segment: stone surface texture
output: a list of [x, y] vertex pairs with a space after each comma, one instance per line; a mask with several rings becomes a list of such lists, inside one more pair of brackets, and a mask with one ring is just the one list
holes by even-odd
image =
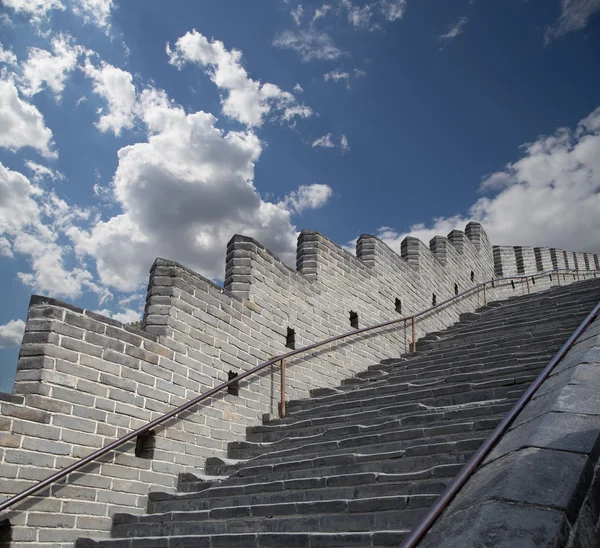
[[[5, 499], [229, 378], [228, 371], [240, 373], [286, 351], [287, 327], [294, 329], [297, 348], [350, 330], [349, 311], [358, 312], [360, 328], [416, 313], [455, 295], [493, 277], [527, 274], [576, 266], [588, 272], [551, 274], [536, 278], [497, 281], [493, 287], [477, 290], [449, 305], [419, 318], [416, 325], [416, 338], [438, 333], [484, 304], [591, 278], [598, 265], [598, 255], [568, 253], [558, 249], [493, 247], [479, 223], [469, 223], [465, 230], [434, 238], [428, 247], [415, 238], [406, 238], [398, 255], [373, 235], [360, 236], [355, 256], [315, 231], [301, 231], [297, 251], [297, 270], [292, 270], [252, 238], [236, 235], [228, 245], [223, 289], [174, 261], [157, 259], [151, 269], [141, 329], [47, 297], [32, 296], [12, 395], [0, 395], [0, 498]], [[278, 414], [280, 378], [276, 366], [240, 384], [239, 397], [225, 393], [156, 430], [152, 459], [135, 457], [133, 441], [6, 513], [11, 522], [13, 546], [67, 547], [80, 536], [107, 536], [116, 512], [143, 513], [150, 492], [175, 492], [179, 475], [198, 472], [210, 458], [226, 457], [229, 443], [243, 440], [246, 429]], [[286, 388], [289, 401], [308, 397], [312, 390], [333, 388], [372, 365], [408, 352], [412, 337], [410, 321], [321, 348], [287, 362]], [[539, 415], [551, 412], [577, 412], [578, 398], [592, 406], [600, 403], [588, 390], [589, 370], [579, 369], [569, 374], [571, 392], [539, 403]], [[582, 359], [595, 360], [595, 345], [581, 347]], [[396, 298], [401, 300], [402, 314], [396, 311]]]

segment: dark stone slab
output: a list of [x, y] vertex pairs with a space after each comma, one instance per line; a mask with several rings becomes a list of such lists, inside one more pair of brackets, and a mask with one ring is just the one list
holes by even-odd
[[555, 412], [570, 413], [592, 415], [600, 415], [600, 390], [595, 387], [590, 387], [579, 385], [567, 385], [562, 388], [541, 396], [531, 401], [515, 420], [514, 426], [516, 426], [543, 414], [554, 411]]
[[439, 548], [443, 547], [480, 548], [556, 548], [565, 546], [568, 538], [569, 526], [564, 514], [558, 511], [504, 503], [499, 501], [494, 501], [489, 503], [466, 509], [450, 516], [444, 514], [420, 543], [418, 548]]
[[600, 452], [600, 416], [570, 414], [549, 412], [510, 430], [498, 443], [483, 463], [487, 464], [509, 453], [528, 447], [533, 447], [587, 454], [591, 456], [592, 461], [596, 460]]
[[457, 496], [449, 510], [452, 513], [493, 500], [501, 500], [531, 505], [548, 507], [565, 512], [572, 523], [575, 519], [593, 478], [593, 468], [587, 456], [574, 453], [534, 448], [527, 448], [507, 455], [496, 460], [478, 471]]

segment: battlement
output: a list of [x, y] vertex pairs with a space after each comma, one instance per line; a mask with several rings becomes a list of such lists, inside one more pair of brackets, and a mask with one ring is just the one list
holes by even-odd
[[[493, 247], [481, 225], [470, 222], [464, 230], [433, 238], [428, 245], [410, 236], [403, 241], [399, 255], [373, 235], [361, 235], [356, 244], [356, 257], [318, 232], [303, 230], [298, 237], [297, 270], [293, 270], [253, 238], [235, 235], [227, 246], [224, 288], [178, 263], [158, 258], [151, 267], [141, 330], [46, 297], [32, 297], [12, 395], [1, 401], [0, 466], [4, 478], [2, 492], [5, 498], [165, 412], [228, 379], [294, 347], [298, 348], [358, 327], [376, 324], [418, 312], [491, 278], [563, 268], [599, 269], [598, 256], [547, 248]], [[107, 535], [114, 512], [142, 513], [149, 490], [175, 490], [179, 473], [197, 472], [209, 456], [227, 457], [227, 443], [240, 438], [248, 427], [278, 413], [280, 372], [276, 367], [241, 383], [238, 394], [221, 393], [206, 406], [190, 412], [153, 433], [152, 440], [138, 440], [111, 454], [68, 481], [15, 508], [6, 516], [14, 526], [13, 541], [16, 546], [68, 545], [76, 537]], [[412, 329], [403, 323], [377, 332], [356, 337], [289, 360], [286, 379], [288, 399], [306, 398], [313, 389], [332, 388], [378, 361], [408, 353]], [[417, 337], [441, 330], [456, 322], [461, 313], [472, 311], [484, 303], [479, 291], [418, 320]], [[502, 299], [525, 292], [525, 285], [507, 282], [488, 289], [487, 300]], [[555, 276], [549, 276], [529, 289], [537, 292], [559, 283]]]

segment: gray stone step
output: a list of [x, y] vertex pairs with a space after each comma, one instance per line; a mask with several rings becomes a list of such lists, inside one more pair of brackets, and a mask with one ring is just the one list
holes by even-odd
[[77, 540], [76, 548], [275, 547], [359, 547], [398, 546], [410, 528], [439, 495], [600, 298], [600, 279], [580, 282], [529, 295], [520, 295], [460, 316], [462, 320], [445, 331], [427, 335], [418, 342], [419, 351], [373, 365], [338, 388], [313, 390], [310, 398], [288, 402], [288, 416], [247, 430], [247, 440], [229, 444], [229, 459], [208, 458], [203, 479], [188, 474], [180, 479], [180, 493], [151, 493], [146, 515], [116, 514], [110, 540]]
[[345, 548], [376, 548], [390, 546], [398, 546], [406, 535], [409, 529], [391, 529], [393, 530], [354, 533], [348, 532], [338, 533], [301, 532], [285, 533], [247, 533], [227, 535], [197, 535], [162, 537], [155, 537], [132, 539], [106, 539], [102, 540], [82, 539], [77, 540], [75, 548], [255, 548], [328, 548], [332, 547]]
[[324, 532], [366, 532], [376, 530], [410, 527], [434, 501], [437, 495], [399, 495], [383, 497], [356, 499], [342, 499], [274, 504], [241, 505], [194, 511], [139, 515], [125, 514], [116, 514], [113, 519], [112, 536], [122, 538], [182, 535], [260, 532], [288, 532], [314, 530]]

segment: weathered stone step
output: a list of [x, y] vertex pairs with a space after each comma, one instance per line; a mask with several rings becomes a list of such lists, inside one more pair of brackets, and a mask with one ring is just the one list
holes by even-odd
[[[428, 421], [427, 428], [449, 427], [458, 424], [472, 423], [477, 420], [481, 420], [477, 414], [482, 409], [488, 407], [491, 413], [497, 413], [500, 417], [504, 413], [509, 402], [503, 399], [494, 402], [489, 400], [473, 403], [467, 406], [434, 408], [422, 406], [418, 409], [396, 416], [383, 416], [373, 419], [368, 423], [362, 421], [333, 425], [292, 425], [284, 425], [259, 431], [250, 431], [246, 437], [246, 441], [232, 442], [234, 447], [249, 447], [260, 446], [276, 448], [281, 447], [292, 447], [299, 443], [314, 443], [320, 440], [337, 440], [354, 436], [366, 435], [375, 432], [384, 434], [390, 431], [402, 428], [414, 430], [414, 422], [417, 418]], [[471, 409], [476, 411], [471, 418], [445, 416], [443, 412], [452, 411]]]
[[534, 358], [517, 360], [511, 359], [497, 363], [478, 363], [464, 370], [453, 366], [440, 371], [427, 371], [420, 375], [412, 373], [406, 374], [401, 370], [356, 386], [353, 391], [346, 391], [312, 400], [297, 400], [289, 412], [295, 412], [299, 410], [309, 408], [312, 402], [316, 405], [345, 401], [345, 402], [372, 397], [378, 397], [388, 394], [415, 389], [446, 385], [453, 385], [460, 382], [471, 383], [483, 383], [511, 375], [522, 376], [542, 368], [551, 358], [553, 354], [541, 358], [537, 354]]
[[[331, 420], [316, 417], [288, 425], [287, 435], [296, 435], [301, 436], [304, 431], [308, 435], [315, 433], [321, 433], [333, 428], [346, 429], [353, 432], [355, 428], [368, 427], [399, 422], [402, 426], [428, 424], [435, 421], [465, 420], [471, 418], [486, 418], [490, 415], [508, 412], [517, 399], [508, 397], [493, 401], [486, 400], [455, 406], [432, 407], [416, 403], [407, 403], [397, 406], [383, 408], [377, 412], [360, 413], [340, 416], [334, 424]], [[264, 433], [267, 440], [278, 438], [283, 430], [281, 426], [265, 425], [254, 427]], [[522, 394], [522, 388], [518, 392]]]
[[467, 454], [473, 451], [484, 441], [485, 437], [477, 437], [475, 432], [472, 438], [451, 442], [445, 442], [427, 445], [417, 445], [401, 450], [391, 452], [370, 454], [350, 453], [286, 461], [281, 463], [261, 464], [259, 460], [235, 464], [222, 463], [221, 459], [207, 458], [207, 471], [217, 473], [218, 475], [233, 474], [238, 478], [254, 478], [267, 475], [272, 479], [283, 479], [315, 477], [321, 475], [338, 475], [346, 473], [375, 472], [397, 473], [432, 467], [441, 464], [455, 464]]
[[358, 499], [338, 499], [318, 501], [224, 507], [207, 510], [140, 515], [124, 514], [116, 514], [113, 518], [112, 536], [124, 538], [199, 534], [218, 534], [248, 532], [292, 532], [298, 530], [318, 530], [322, 532], [341, 532], [370, 531], [374, 529], [406, 528], [413, 524], [433, 502], [438, 495], [403, 495]]
[[[400, 428], [383, 433], [374, 433], [334, 440], [327, 439], [305, 444], [291, 444], [276, 448], [258, 445], [248, 446], [237, 445], [229, 448], [228, 453], [228, 458], [235, 459], [259, 459], [261, 464], [268, 463], [283, 462], [300, 457], [306, 458], [320, 456], [332, 456], [353, 451], [365, 454], [390, 452], [418, 445], [424, 445], [466, 439], [473, 436], [473, 423], [462, 423], [451, 425], [439, 426], [429, 430], [429, 436], [423, 436], [423, 429], [413, 429]], [[484, 434], [491, 429], [489, 424], [485, 430], [479, 429], [478, 434]], [[494, 427], [503, 419], [498, 418]]]
[[420, 478], [398, 478], [394, 475], [376, 474], [358, 474], [335, 477], [322, 477], [290, 481], [216, 487], [194, 493], [177, 494], [165, 493], [151, 493], [149, 497], [148, 513], [163, 513], [173, 511], [193, 511], [228, 506], [245, 506], [255, 504], [273, 504], [341, 499], [358, 499], [398, 495], [410, 496], [419, 494], [438, 495], [445, 489], [453, 476], [454, 470], [445, 470], [446, 476], [435, 476]]
[[75, 548], [283, 548], [329, 548], [333, 547], [358, 548], [375, 548], [399, 545], [408, 532], [408, 529], [393, 529], [388, 531], [328, 533], [297, 531], [290, 533], [246, 533], [226, 535], [195, 535], [164, 537], [152, 537], [133, 539], [112, 539], [94, 540], [85, 538], [77, 540]]
[[507, 387], [531, 382], [536, 376], [524, 375], [520, 377], [509, 376], [497, 387], [478, 386], [474, 383], [457, 383], [450, 385], [413, 389], [392, 394], [387, 394], [371, 398], [357, 399], [302, 408], [288, 415], [283, 419], [278, 419], [278, 423], [291, 424], [315, 416], [335, 422], [339, 422], [340, 418], [352, 415], [374, 413], [378, 414], [395, 405], [399, 405], [409, 402], [434, 407], [457, 405], [478, 401], [495, 400], [506, 397]]

